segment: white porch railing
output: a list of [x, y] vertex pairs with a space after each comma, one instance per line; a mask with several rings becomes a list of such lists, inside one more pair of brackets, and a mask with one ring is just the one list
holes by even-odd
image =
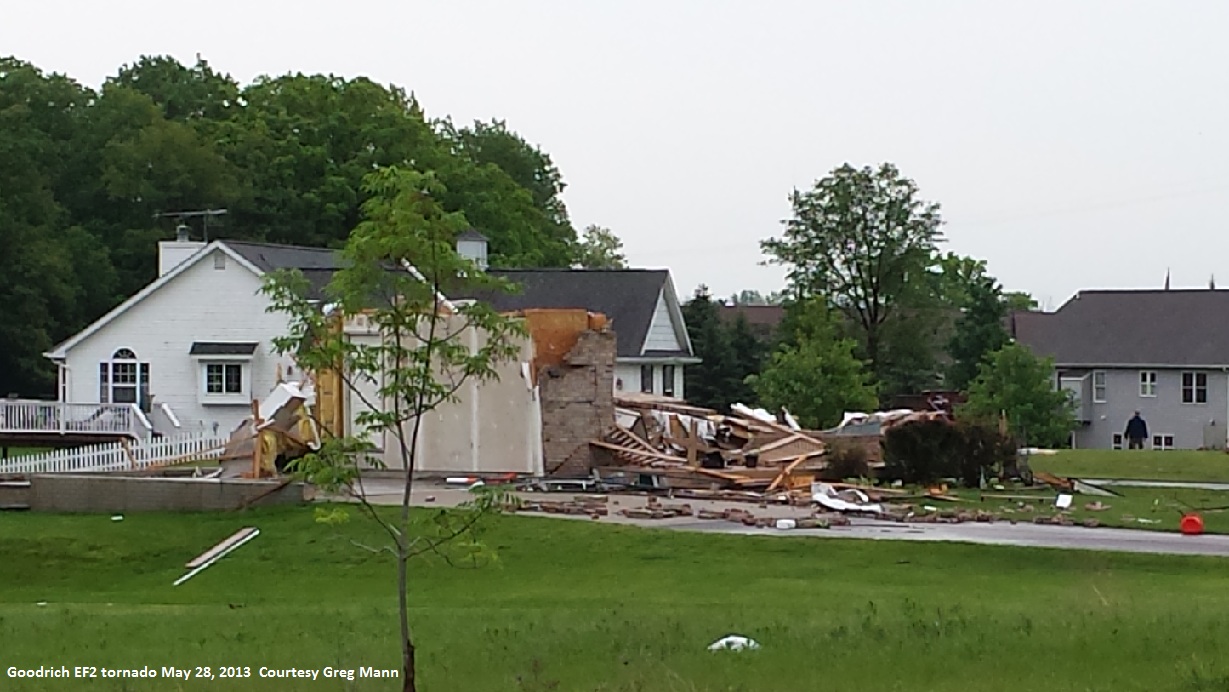
[[0, 463], [0, 474], [137, 471], [153, 467], [213, 459], [221, 456], [227, 438], [199, 435], [184, 436], [121, 441], [90, 445], [13, 458]]
[[84, 404], [15, 399], [0, 399], [0, 432], [35, 434], [65, 434], [124, 435], [134, 437], [142, 437], [151, 433], [153, 428], [147, 416], [134, 404]]

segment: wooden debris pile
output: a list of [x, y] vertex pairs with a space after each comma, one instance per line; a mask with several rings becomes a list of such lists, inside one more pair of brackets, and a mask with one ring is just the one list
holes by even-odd
[[[815, 434], [763, 416], [740, 414], [738, 406], [731, 415], [689, 405], [681, 400], [644, 394], [617, 394], [615, 424], [603, 438], [589, 442], [595, 458], [594, 467], [603, 481], [639, 490], [702, 491], [759, 495], [795, 491], [809, 493], [810, 484], [827, 466], [825, 455], [828, 446]], [[729, 497], [709, 496], [713, 499], [750, 499]]]

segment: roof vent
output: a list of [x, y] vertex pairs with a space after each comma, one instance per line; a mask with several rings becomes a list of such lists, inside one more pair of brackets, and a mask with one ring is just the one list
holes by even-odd
[[176, 228], [176, 238], [177, 242], [190, 242], [190, 227], [185, 224], [179, 224]]

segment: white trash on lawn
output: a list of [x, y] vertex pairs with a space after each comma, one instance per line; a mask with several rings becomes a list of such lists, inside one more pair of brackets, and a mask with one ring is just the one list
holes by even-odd
[[740, 651], [746, 649], [754, 650], [760, 648], [759, 643], [754, 640], [744, 636], [731, 634], [721, 638], [709, 645], [708, 650], [712, 651], [725, 650]]

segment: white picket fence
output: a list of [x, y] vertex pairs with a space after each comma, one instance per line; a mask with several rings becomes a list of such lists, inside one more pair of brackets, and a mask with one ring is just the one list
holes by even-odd
[[90, 445], [13, 458], [0, 463], [0, 474], [137, 471], [156, 466], [218, 458], [221, 454], [228, 439], [216, 436], [193, 434], [173, 437], [153, 438]]

